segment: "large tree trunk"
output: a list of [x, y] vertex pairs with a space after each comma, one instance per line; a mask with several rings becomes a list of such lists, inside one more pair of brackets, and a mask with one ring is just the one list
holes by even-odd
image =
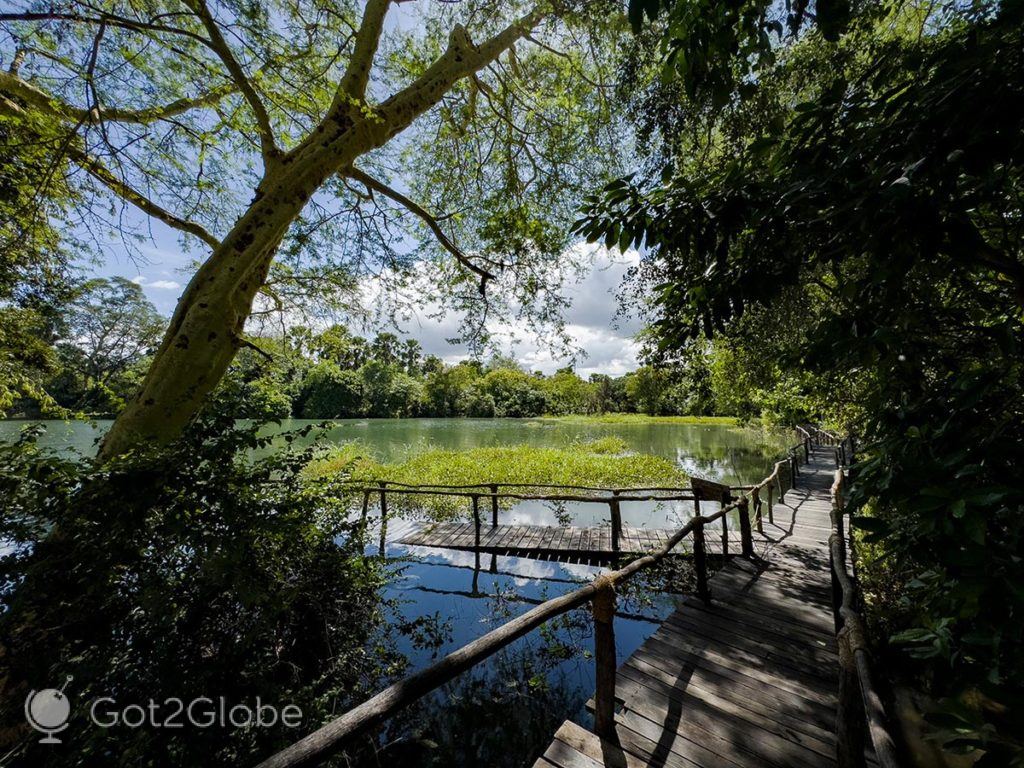
[[[442, 98], [456, 81], [488, 65], [537, 24], [544, 14], [537, 8], [480, 45], [474, 45], [461, 25], [453, 28], [446, 51], [411, 84], [371, 110], [341, 93], [349, 88], [363, 94], [380, 24], [376, 24], [363, 52], [356, 51], [339, 93], [327, 116], [299, 146], [277, 160], [272, 158], [248, 210], [193, 277], [181, 298], [141, 389], [111, 427], [99, 451], [102, 460], [149, 443], [164, 444], [177, 436], [196, 413], [208, 393], [219, 383], [241, 343], [241, 334], [256, 294], [265, 280], [276, 249], [308, 200], [332, 174], [348, 170], [359, 156], [386, 143]], [[384, 1], [378, 10], [387, 9]]]
[[339, 163], [331, 163], [318, 152], [305, 151], [268, 169], [248, 210], [195, 274], [183, 294], [141, 388], [115, 422], [103, 442], [99, 456], [106, 459], [142, 444], [164, 444], [178, 435], [223, 376], [241, 344], [242, 333], [256, 295], [263, 284], [276, 251], [288, 229], [310, 197]]

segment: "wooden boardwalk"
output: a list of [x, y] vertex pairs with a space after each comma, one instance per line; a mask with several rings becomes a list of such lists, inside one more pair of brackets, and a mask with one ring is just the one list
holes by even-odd
[[615, 695], [621, 707], [616, 716], [616, 740], [601, 739], [575, 722], [565, 721], [534, 768], [638, 768], [645, 766], [728, 768], [815, 768], [836, 765], [835, 717], [838, 663], [831, 606], [828, 544], [830, 502], [829, 491], [834, 465], [831, 449], [817, 448], [802, 472], [799, 487], [786, 493], [786, 504], [774, 505], [775, 527], [765, 526], [764, 547], [755, 561], [735, 557], [711, 578], [712, 605], [688, 597], [618, 670]]
[[[396, 543], [409, 546], [419, 546], [466, 551], [478, 551], [489, 554], [557, 560], [590, 559], [609, 559], [622, 555], [644, 554], [663, 547], [676, 531], [667, 529], [654, 529], [623, 526], [619, 551], [613, 551], [610, 527], [567, 527], [506, 524], [481, 526], [479, 549], [475, 544], [475, 524], [465, 521], [435, 523], [409, 523], [402, 531]], [[769, 523], [765, 512], [762, 532], [752, 531], [756, 554], [762, 555], [773, 545], [784, 540], [815, 541], [806, 537], [822, 533], [827, 540], [827, 527], [819, 531], [792, 526], [792, 509], [777, 504], [774, 523]], [[721, 556], [723, 547], [721, 527], [709, 527], [707, 531], [707, 552]], [[741, 550], [741, 539], [737, 524], [733, 521], [727, 531], [728, 539], [727, 554], [738, 554]], [[686, 539], [677, 547], [680, 553], [689, 552], [693, 541]]]
[[[613, 555], [610, 527], [561, 527], [530, 525], [512, 525], [482, 526], [479, 547], [482, 552], [513, 556], [552, 555], [564, 554], [569, 555]], [[427, 524], [399, 540], [399, 544], [463, 550], [475, 550], [475, 527], [473, 523], [456, 521]], [[666, 544], [673, 531], [623, 526], [620, 554], [638, 554], [662, 547]], [[735, 539], [739, 547], [738, 534]]]

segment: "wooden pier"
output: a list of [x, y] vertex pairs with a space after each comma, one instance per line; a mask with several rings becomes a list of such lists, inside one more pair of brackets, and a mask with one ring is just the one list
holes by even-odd
[[[577, 486], [547, 486], [547, 496], [528, 486], [435, 486], [392, 488], [386, 482], [360, 489], [364, 527], [371, 495], [380, 495], [380, 554], [386, 551], [388, 494], [464, 497], [471, 503], [472, 521], [428, 528], [402, 528], [400, 541], [415, 546], [437, 546], [475, 551], [478, 566], [481, 550], [549, 559], [614, 556], [629, 561], [570, 592], [546, 600], [378, 693], [263, 761], [258, 768], [295, 768], [319, 763], [357, 739], [369, 737], [387, 719], [544, 624], [588, 604], [593, 620], [596, 684], [593, 724], [563, 723], [533, 768], [792, 768], [899, 768], [902, 764], [874, 678], [864, 622], [857, 609], [857, 583], [848, 571], [843, 485], [855, 443], [818, 428], [796, 428], [802, 438], [758, 485], [730, 489], [694, 479], [688, 496], [677, 489], [587, 489]], [[692, 555], [697, 588], [621, 666], [617, 662], [614, 622], [617, 591], [638, 573], [679, 552]], [[557, 499], [608, 505], [611, 525], [606, 529], [499, 525], [499, 499]], [[695, 516], [673, 533], [623, 528], [619, 507], [622, 502], [652, 500], [665, 491], [674, 500], [695, 502]], [[731, 555], [709, 580], [708, 555], [718, 541], [718, 554]], [[739, 545], [734, 551], [728, 515], [738, 515]], [[491, 502], [491, 527], [484, 530], [480, 501]], [[716, 512], [700, 510], [701, 501], [719, 501]], [[605, 492], [600, 498], [578, 492]]]
[[786, 503], [773, 506], [774, 526], [766, 526], [765, 550], [759, 559], [734, 558], [710, 579], [711, 604], [690, 596], [616, 671], [614, 737], [601, 738], [575, 722], [565, 721], [534, 768], [638, 768], [642, 766], [757, 768], [764, 766], [817, 768], [836, 764], [836, 721], [838, 661], [832, 605], [828, 541], [831, 505], [829, 489], [835, 467], [831, 450], [815, 447], [802, 471], [800, 486], [786, 493]]
[[[644, 554], [663, 547], [675, 531], [622, 526], [619, 550], [613, 550], [610, 527], [560, 527], [533, 525], [500, 525], [483, 528], [478, 547], [475, 542], [475, 526], [468, 522], [448, 522], [424, 525], [399, 539], [397, 544], [481, 552], [489, 554], [559, 560], [612, 558], [616, 556]], [[740, 533], [728, 531], [729, 543], [727, 549], [739, 553], [741, 545]], [[721, 539], [709, 532], [708, 552], [721, 555]], [[686, 543], [679, 545], [679, 551], [684, 554], [688, 549]]]

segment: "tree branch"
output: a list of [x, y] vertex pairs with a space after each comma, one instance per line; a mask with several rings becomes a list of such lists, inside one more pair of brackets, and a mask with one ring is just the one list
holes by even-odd
[[340, 82], [331, 106], [332, 112], [338, 108], [342, 102], [347, 101], [364, 99], [374, 57], [378, 48], [385, 18], [392, 0], [368, 0], [356, 38], [354, 50]]
[[411, 199], [361, 170], [353, 166], [344, 172], [345, 176], [356, 180], [365, 185], [370, 192], [376, 191], [395, 201], [422, 219], [434, 234], [440, 244], [456, 258], [458, 262], [476, 274], [481, 278], [481, 293], [483, 292], [487, 281], [496, 279], [494, 275], [475, 264], [445, 233], [436, 219], [421, 206]]
[[387, 135], [382, 137], [384, 141], [407, 127], [414, 119], [440, 100], [455, 82], [478, 71], [496, 59], [517, 41], [531, 32], [546, 14], [537, 7], [488, 40], [477, 46], [472, 42], [464, 27], [457, 25], [451, 30], [448, 46], [443, 54], [412, 83], [383, 102], [377, 110], [388, 129]]
[[179, 35], [193, 39], [207, 47], [211, 47], [211, 42], [207, 39], [196, 33], [176, 27], [150, 22], [139, 21], [125, 17], [104, 13], [96, 17], [84, 16], [80, 14], [57, 12], [46, 12], [8, 13], [0, 14], [0, 22], [65, 21], [87, 24], [105, 24], [138, 32], [158, 32]]
[[198, 223], [183, 219], [154, 202], [119, 178], [108, 169], [99, 159], [92, 156], [82, 149], [72, 144], [67, 147], [66, 151], [69, 158], [119, 197], [147, 214], [180, 231], [196, 236], [214, 249], [220, 247], [220, 241]]
[[236, 58], [206, 4], [205, 0], [185, 0], [186, 5], [198, 16], [209, 34], [211, 47], [222, 61], [234, 82], [252, 109], [259, 130], [261, 149], [265, 162], [274, 160], [281, 154], [277, 147], [268, 113], [264, 104]]
[[0, 90], [12, 97], [19, 99], [45, 114], [85, 124], [95, 124], [105, 122], [118, 122], [147, 124], [215, 103], [238, 89], [233, 82], [222, 85], [197, 98], [181, 98], [164, 105], [139, 109], [101, 108], [86, 109], [71, 105], [59, 100], [9, 72], [0, 71]]

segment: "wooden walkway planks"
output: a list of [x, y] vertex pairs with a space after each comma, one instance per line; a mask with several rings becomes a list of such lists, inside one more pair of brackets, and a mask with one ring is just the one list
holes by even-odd
[[[610, 527], [562, 527], [527, 525], [483, 525], [481, 529], [479, 551], [514, 556], [559, 556], [592, 555], [610, 557], [622, 554], [629, 555], [643, 554], [663, 547], [674, 531], [624, 526], [620, 540], [620, 551], [612, 551]], [[404, 545], [475, 551], [475, 531], [472, 523], [454, 521], [424, 524], [405, 533], [396, 543]], [[707, 528], [707, 549], [712, 554], [720, 554], [722, 547], [721, 529]], [[738, 530], [729, 530], [729, 554], [740, 553], [741, 541]], [[773, 541], [766, 527], [766, 535], [754, 533], [755, 546], [765, 547]], [[689, 541], [684, 541], [678, 549], [681, 554], [689, 551]], [[771, 535], [781, 536], [783, 530], [779, 529]]]
[[830, 448], [818, 448], [801, 473], [799, 488], [787, 492], [786, 504], [774, 506], [775, 525], [764, 524], [763, 553], [757, 561], [734, 558], [711, 578], [712, 605], [689, 596], [617, 671], [616, 696], [622, 706], [616, 717], [616, 741], [603, 740], [574, 722], [565, 721], [533, 768], [636, 768], [652, 766], [675, 768], [813, 768], [835, 766], [836, 648], [832, 615], [827, 541], [830, 509], [829, 489], [834, 465]]

